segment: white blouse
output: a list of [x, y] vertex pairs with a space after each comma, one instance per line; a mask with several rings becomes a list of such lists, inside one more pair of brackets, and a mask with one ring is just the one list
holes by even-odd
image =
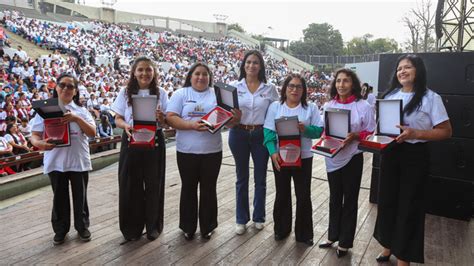
[[[431, 90], [428, 89], [426, 93], [422, 99], [421, 106], [413, 111], [410, 115], [404, 114], [403, 121], [404, 125], [414, 129], [424, 130], [428, 130], [433, 129], [433, 127], [445, 121], [449, 120], [444, 104], [443, 104], [441, 96]], [[404, 109], [407, 104], [413, 98], [414, 92], [406, 93], [408, 92], [402, 92], [401, 89], [397, 89], [385, 97], [385, 99], [402, 99]], [[428, 142], [426, 140], [412, 139], [414, 140], [405, 140], [409, 143]]]
[[[90, 156], [89, 143], [87, 135], [82, 130], [76, 122], [69, 122], [70, 132], [70, 146], [58, 147], [44, 153], [44, 160], [43, 162], [44, 166], [43, 173], [47, 174], [53, 171], [68, 172], [68, 171], [83, 172], [92, 170], [92, 166]], [[66, 109], [79, 116], [88, 123], [95, 126], [95, 122], [92, 116], [85, 107], [81, 107], [72, 102], [64, 106]], [[44, 121], [42, 117], [36, 114], [32, 121], [32, 132], [44, 132]]]
[[265, 116], [268, 108], [271, 103], [279, 100], [279, 95], [274, 85], [262, 82], [257, 90], [253, 93], [251, 93], [247, 86], [245, 78], [243, 80], [233, 82], [229, 85], [236, 87], [238, 95], [239, 108], [242, 112], [241, 120], [240, 123], [246, 125], [263, 125], [265, 120]]
[[[373, 132], [376, 126], [374, 114], [374, 110], [366, 100], [360, 99], [360, 100], [345, 104], [337, 102], [336, 100], [332, 100], [326, 103], [323, 108], [335, 108], [351, 110], [351, 132], [360, 132], [364, 131]], [[354, 140], [343, 148], [335, 157], [331, 158], [326, 157], [325, 160], [327, 172], [333, 172], [345, 166], [351, 160], [353, 156], [362, 152], [358, 148], [359, 140]]]

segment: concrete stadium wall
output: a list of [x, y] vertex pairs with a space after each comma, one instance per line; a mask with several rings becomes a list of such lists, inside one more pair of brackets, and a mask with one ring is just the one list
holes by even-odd
[[277, 60], [281, 60], [285, 59], [287, 61], [288, 67], [292, 70], [294, 69], [299, 71], [302, 70], [313, 70], [313, 66], [301, 60], [286, 53], [282, 51], [277, 48], [267, 45], [265, 47], [267, 53]]
[[[284, 59], [287, 61], [288, 65], [291, 70], [295, 69], [298, 70], [312, 70], [313, 66], [276, 48], [266, 44], [265, 48], [267, 53], [274, 58], [278, 60], [282, 60]], [[239, 40], [245, 44], [255, 47], [260, 47], [260, 41], [257, 40], [246, 34], [238, 32], [234, 30], [229, 30], [227, 35], [231, 37], [235, 38]]]

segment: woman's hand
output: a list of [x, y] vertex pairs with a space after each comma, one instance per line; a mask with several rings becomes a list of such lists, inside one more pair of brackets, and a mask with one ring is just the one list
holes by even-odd
[[305, 125], [301, 122], [298, 123], [298, 128], [300, 133], [304, 133], [305, 129]]
[[359, 132], [350, 132], [346, 137], [343, 142], [343, 147], [351, 143], [352, 141], [360, 139], [359, 138]]
[[66, 112], [68, 113], [65, 113], [62, 119], [63, 124], [64, 123], [75, 122], [77, 123], [78, 120], [81, 119], [80, 117], [76, 115], [71, 112]]
[[158, 121], [160, 125], [164, 125], [165, 123], [165, 116], [161, 109], [157, 109], [155, 112], [157, 121]]
[[228, 124], [230, 128], [231, 127], [234, 126], [240, 123], [242, 114], [241, 110], [233, 108], [231, 111], [233, 115], [233, 117]]
[[282, 161], [278, 152], [277, 152], [273, 154], [272, 153], [271, 157], [273, 164], [276, 170], [280, 171], [280, 165], [281, 161]]
[[203, 122], [199, 121], [188, 121], [190, 122], [190, 126], [192, 130], [201, 131], [206, 131], [207, 129], [207, 127]]
[[400, 128], [402, 131], [402, 133], [396, 137], [397, 144], [398, 143], [402, 143], [407, 140], [414, 139], [418, 139], [418, 135], [419, 131], [415, 129], [407, 127], [408, 126], [397, 125], [397, 128]]
[[132, 126], [126, 123], [124, 123], [123, 126], [124, 131], [127, 135], [130, 140], [131, 136]]
[[41, 140], [37, 142], [37, 147], [42, 150], [51, 150], [56, 147], [56, 144], [48, 142], [52, 139], [48, 138], [47, 139]]

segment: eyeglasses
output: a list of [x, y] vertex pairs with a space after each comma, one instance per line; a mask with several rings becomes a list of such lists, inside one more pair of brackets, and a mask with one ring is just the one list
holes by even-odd
[[62, 83], [58, 83], [58, 86], [62, 89], [67, 88], [68, 90], [72, 90], [76, 88], [75, 85], [71, 84]]
[[288, 84], [287, 88], [290, 89], [295, 90], [293, 89], [298, 89], [298, 90], [303, 88], [302, 84], [290, 84], [292, 83]]

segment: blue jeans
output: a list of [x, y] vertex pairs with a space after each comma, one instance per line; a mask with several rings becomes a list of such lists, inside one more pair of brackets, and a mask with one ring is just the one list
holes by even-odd
[[229, 136], [229, 145], [235, 161], [237, 178], [236, 185], [236, 222], [239, 224], [245, 224], [250, 220], [249, 201], [248, 191], [249, 181], [249, 158], [251, 154], [254, 165], [254, 173], [255, 191], [253, 205], [254, 209], [252, 219], [254, 222], [265, 223], [266, 180], [267, 167], [269, 156], [267, 149], [263, 144], [263, 129], [249, 131], [238, 128], [231, 128]]

